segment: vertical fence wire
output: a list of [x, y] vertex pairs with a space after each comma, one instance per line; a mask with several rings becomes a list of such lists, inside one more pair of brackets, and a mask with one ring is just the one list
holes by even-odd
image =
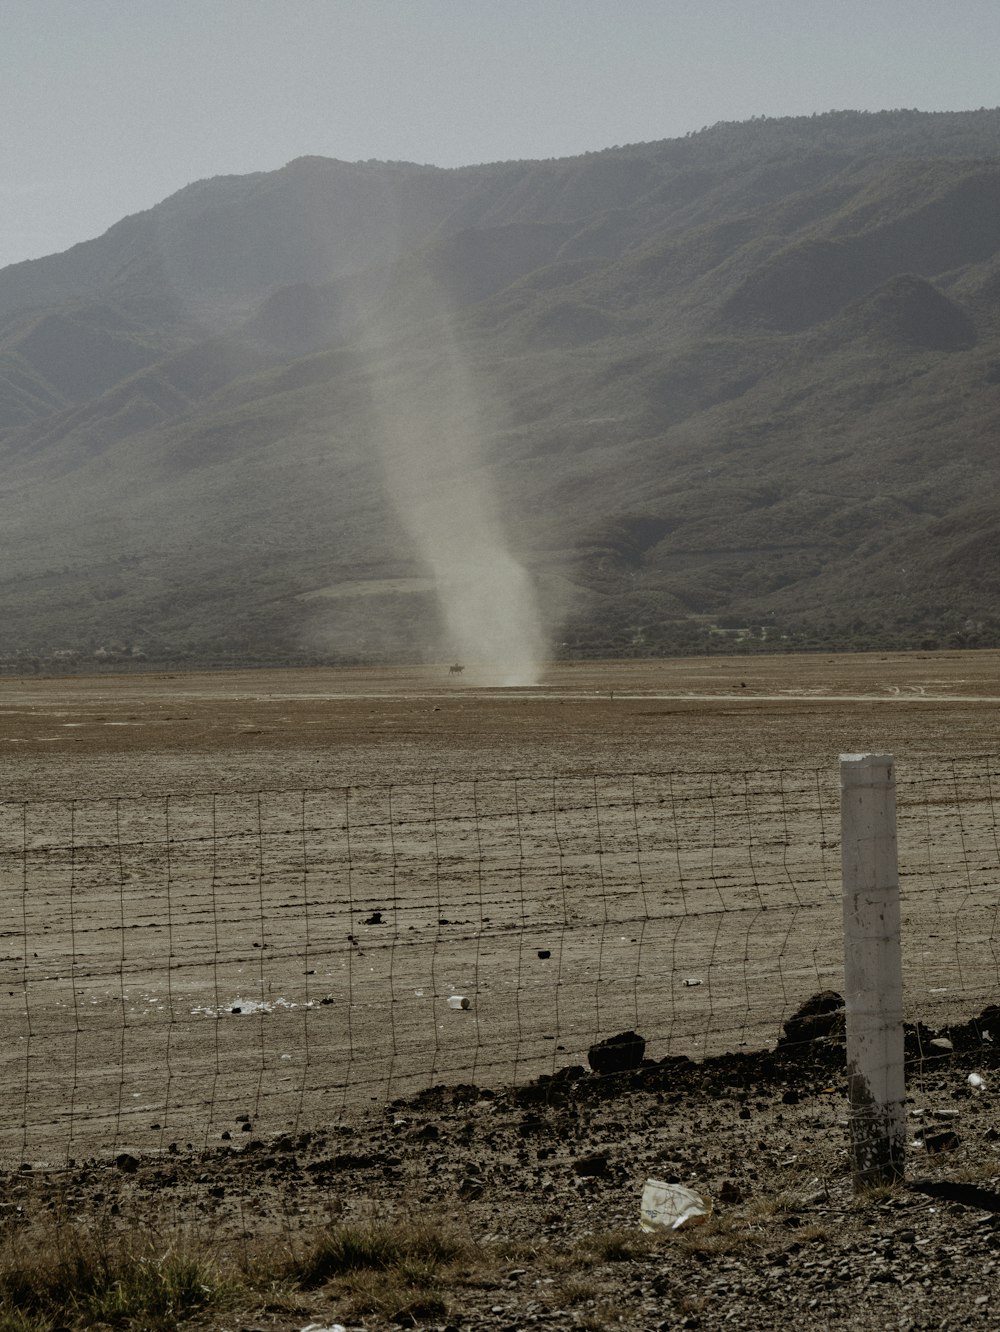
[[21, 942], [22, 953], [21, 982], [24, 1022], [24, 1029], [21, 1038], [24, 1044], [24, 1054], [22, 1084], [22, 1094], [20, 1100], [21, 1128], [18, 1156], [21, 1162], [26, 1161], [31, 1101], [31, 1083], [33, 1027], [33, 988], [28, 959], [31, 951], [31, 935], [28, 923], [28, 866], [27, 861], [28, 831], [27, 827], [28, 805], [23, 803], [20, 807], [20, 846], [15, 848], [20, 873], [19, 884], [22, 929]]

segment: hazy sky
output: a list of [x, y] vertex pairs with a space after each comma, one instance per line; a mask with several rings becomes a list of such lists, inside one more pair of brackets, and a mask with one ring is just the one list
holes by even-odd
[[848, 108], [953, 110], [1000, 105], [1000, 0], [466, 0], [0, 0], [0, 265], [68, 248], [202, 177], [273, 169], [300, 155], [411, 160], [445, 165], [570, 155], [615, 144], [679, 136], [717, 121]]

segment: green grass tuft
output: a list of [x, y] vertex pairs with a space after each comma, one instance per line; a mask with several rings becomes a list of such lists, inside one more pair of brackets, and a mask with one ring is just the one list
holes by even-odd
[[384, 1272], [394, 1270], [405, 1276], [409, 1273], [416, 1280], [426, 1280], [437, 1270], [465, 1256], [469, 1247], [467, 1243], [442, 1228], [427, 1224], [400, 1225], [373, 1222], [337, 1224], [324, 1234], [310, 1252], [297, 1262], [294, 1274], [303, 1286], [315, 1286], [341, 1275], [362, 1271]]

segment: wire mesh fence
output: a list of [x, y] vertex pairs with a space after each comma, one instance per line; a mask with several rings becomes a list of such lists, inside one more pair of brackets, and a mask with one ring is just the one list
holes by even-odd
[[[935, 1030], [966, 1022], [1000, 1000], [1000, 966], [998, 960], [998, 912], [1000, 908], [1000, 844], [998, 840], [997, 799], [1000, 794], [1000, 758], [986, 757], [917, 764], [896, 764], [896, 791], [905, 1017]], [[1000, 1025], [993, 1035], [1000, 1042]]]
[[[809, 994], [839, 987], [843, 975], [837, 770], [830, 769], [539, 777], [288, 791], [11, 803], [0, 806], [1, 1158], [9, 1161], [67, 1158], [324, 1123], [439, 1081], [506, 1086], [585, 1061], [590, 1043], [630, 1028], [643, 1033], [651, 1057], [682, 1053], [693, 1057], [773, 1044], [785, 1021]], [[977, 759], [899, 769], [898, 800], [907, 1016], [937, 1027], [966, 1020], [998, 997], [996, 759]]]

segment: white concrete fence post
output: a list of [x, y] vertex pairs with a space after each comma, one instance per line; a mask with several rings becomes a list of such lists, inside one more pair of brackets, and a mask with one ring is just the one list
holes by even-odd
[[894, 757], [884, 754], [849, 754], [840, 756], [845, 986], [850, 1153], [855, 1190], [898, 1182], [903, 1178], [905, 1149], [905, 1098], [899, 889], [897, 862]]

